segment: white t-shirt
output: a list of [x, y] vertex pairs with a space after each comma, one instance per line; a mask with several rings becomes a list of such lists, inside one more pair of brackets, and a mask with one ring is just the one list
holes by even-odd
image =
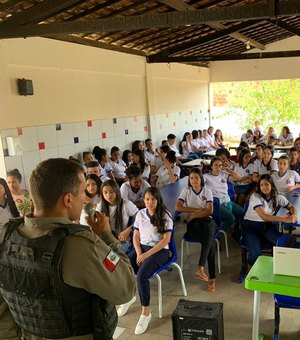
[[[159, 177], [158, 178], [156, 185], [157, 188], [161, 188], [165, 186], [166, 185], [171, 183], [169, 177], [169, 173], [167, 168], [164, 165], [160, 167], [155, 175], [155, 176]], [[174, 175], [178, 178], [179, 178], [180, 174], [180, 168], [176, 165], [175, 164], [172, 168], [172, 171]]]
[[150, 174], [150, 166], [148, 165], [146, 165], [142, 174], [142, 178], [146, 178], [148, 181]]
[[[127, 200], [123, 200], [122, 214], [123, 220], [123, 225], [118, 228], [120, 231], [125, 230], [128, 226], [128, 224], [130, 217], [134, 218], [138, 211], [138, 209], [135, 204], [134, 204], [130, 201]], [[117, 205], [109, 205], [109, 218], [111, 229], [116, 232], [116, 222], [115, 217], [116, 209]], [[102, 202], [101, 202], [96, 206], [96, 211], [101, 211], [102, 206]]]
[[146, 149], [144, 152], [144, 154], [146, 161], [150, 164], [152, 164], [154, 162], [157, 155], [157, 153], [156, 152], [152, 153], [150, 152]]
[[295, 171], [291, 170], [287, 170], [283, 176], [280, 176], [279, 172], [271, 174], [275, 185], [278, 192], [279, 193], [283, 194], [288, 192], [287, 187], [293, 186], [299, 183], [300, 183], [300, 175]]
[[294, 134], [290, 133], [286, 136], [288, 137], [284, 137], [281, 133], [278, 138], [281, 142], [282, 143], [284, 144], [293, 142], [293, 135]]
[[183, 201], [185, 207], [194, 208], [206, 208], [208, 202], [213, 202], [213, 196], [211, 190], [205, 186], [201, 189], [199, 193], [195, 192], [192, 187], [187, 187], [183, 189], [178, 199], [179, 200]]
[[241, 137], [241, 141], [246, 142], [248, 144], [252, 141], [253, 137], [251, 134], [248, 138], [246, 133], [243, 133]]
[[155, 166], [156, 169], [158, 169], [163, 165], [163, 161], [160, 156], [157, 156], [151, 165]]
[[267, 169], [267, 168], [262, 161], [258, 161], [254, 163], [254, 166], [253, 173], [257, 173], [260, 175], [266, 174], [270, 174], [272, 170], [273, 171], [278, 171], [278, 167], [277, 162], [275, 159], [271, 159], [270, 166], [270, 170]]
[[174, 144], [170, 146], [171, 147], [169, 148], [175, 152], [175, 156], [177, 157], [181, 157], [181, 156], [177, 147], [175, 144], [174, 142]]
[[9, 220], [10, 219], [15, 217], [11, 214], [8, 204], [6, 203], [3, 207], [0, 203], [0, 232], [3, 227]]
[[111, 167], [115, 177], [120, 178], [125, 178], [126, 174], [125, 175], [126, 166], [125, 162], [121, 159], [117, 160], [119, 161], [113, 161], [111, 158], [109, 161], [109, 164]]
[[[253, 164], [249, 163], [245, 168], [237, 163], [234, 166], [234, 172], [238, 173], [241, 177], [246, 177], [246, 178], [250, 177], [253, 173]], [[236, 185], [248, 185], [251, 183], [237, 182], [236, 181]]]
[[227, 182], [229, 175], [223, 171], [221, 171], [219, 175], [214, 175], [211, 173], [207, 173], [203, 175], [206, 186], [210, 189], [213, 195], [213, 197], [215, 197], [219, 198], [220, 202], [221, 203], [225, 203], [230, 201], [230, 198], [228, 194], [228, 187]]
[[191, 145], [193, 150], [198, 150], [200, 146], [199, 141], [199, 139], [192, 139], [191, 141]]
[[99, 163], [101, 171], [101, 175], [106, 176], [108, 176], [109, 172], [111, 172], [113, 170], [110, 164], [107, 162], [108, 163], [104, 163], [104, 165], [103, 165]]
[[143, 180], [141, 186], [137, 192], [134, 192], [131, 187], [130, 182], [128, 181], [122, 184], [120, 188], [121, 195], [124, 200], [128, 200], [134, 203], [138, 202], [143, 201], [143, 198], [144, 192], [150, 185], [147, 181]]
[[[259, 207], [263, 207], [266, 213], [271, 215], [274, 214], [273, 204], [272, 200], [267, 201], [267, 200], [257, 193], [253, 193], [250, 198], [249, 203], [249, 205], [245, 215], [244, 220], [247, 220], [259, 222], [263, 222], [263, 220], [258, 214], [255, 210], [255, 209]], [[287, 207], [289, 203], [289, 201], [282, 195], [278, 195], [277, 198], [277, 202], [276, 206]]]
[[[183, 141], [181, 143], [183, 155], [188, 156], [188, 154], [193, 152], [192, 148], [191, 143], [189, 143], [187, 144], [187, 142]], [[185, 148], [186, 144], [187, 145], [187, 151]]]
[[[156, 226], [152, 225], [151, 221], [150, 220], [150, 216], [146, 208], [144, 208], [137, 213], [134, 224], [134, 229], [139, 231], [140, 233], [140, 243], [143, 245], [154, 246], [163, 238], [162, 234], [158, 233], [157, 228]], [[166, 213], [165, 212], [165, 216], [166, 222], [164, 228], [167, 232], [172, 232], [173, 228], [173, 221], [170, 215]], [[168, 244], [163, 248], [168, 249], [169, 249], [169, 245]]]

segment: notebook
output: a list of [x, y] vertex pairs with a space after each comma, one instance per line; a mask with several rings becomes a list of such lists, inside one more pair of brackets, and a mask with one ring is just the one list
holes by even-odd
[[279, 247], [275, 246], [274, 248], [273, 246], [273, 268], [274, 274], [286, 275], [291, 276], [296, 276], [300, 277], [300, 250], [299, 248], [295, 248]]

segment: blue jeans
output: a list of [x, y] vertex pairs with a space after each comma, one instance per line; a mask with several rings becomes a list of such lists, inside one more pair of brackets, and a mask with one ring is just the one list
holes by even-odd
[[[137, 256], [135, 250], [127, 255], [130, 261], [136, 275], [140, 299], [142, 306], [146, 307], [150, 305], [150, 285], [149, 280], [154, 272], [161, 267], [168, 261], [169, 257], [169, 249], [162, 249], [148, 258], [139, 266], [137, 265], [136, 260]], [[143, 253], [147, 251], [153, 247], [141, 245]]]
[[249, 251], [248, 260], [248, 265], [253, 265], [262, 252], [262, 245], [266, 241], [272, 245], [276, 245], [277, 241], [281, 234], [277, 229], [277, 225], [273, 224], [269, 222], [259, 222], [244, 220], [243, 225], [242, 232], [242, 236], [243, 240]]
[[234, 224], [235, 223], [239, 224], [243, 218], [243, 209], [239, 206], [233, 202], [231, 202], [232, 208], [232, 209], [231, 213], [228, 209], [228, 208], [221, 204], [221, 218], [222, 222], [221, 227], [220, 229], [226, 231], [230, 228], [230, 226]]

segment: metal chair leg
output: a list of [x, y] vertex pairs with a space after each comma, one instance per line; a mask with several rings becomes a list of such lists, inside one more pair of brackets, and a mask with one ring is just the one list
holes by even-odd
[[217, 239], [215, 239], [217, 246], [217, 258], [218, 270], [219, 274], [221, 274], [221, 270], [220, 255], [220, 247], [219, 240]]
[[160, 276], [157, 274], [154, 276], [157, 278], [158, 290], [158, 298], [159, 314], [159, 318], [162, 318], [162, 285]]
[[180, 279], [183, 292], [183, 295], [186, 296], [187, 296], [187, 292], [184, 279], [183, 276], [181, 267], [176, 263], [175, 262], [170, 265], [175, 266], [173, 267], [177, 268]]
[[185, 242], [184, 238], [182, 238], [181, 245], [180, 261], [180, 265], [183, 271], [183, 259], [184, 253], [183, 255], [184, 249], [184, 242]]

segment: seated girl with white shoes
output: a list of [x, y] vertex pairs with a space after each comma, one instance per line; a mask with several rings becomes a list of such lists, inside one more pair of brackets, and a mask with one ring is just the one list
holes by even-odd
[[[134, 235], [133, 237], [134, 251], [128, 254], [130, 260], [136, 274], [138, 287], [142, 309], [141, 315], [135, 329], [135, 335], [143, 334], [147, 329], [152, 315], [150, 311], [150, 286], [149, 281], [154, 271], [163, 266], [169, 260], [169, 245], [173, 228], [173, 220], [164, 203], [159, 190], [153, 187], [148, 187], [144, 194], [144, 199], [146, 208], [139, 211], [136, 216], [134, 226]], [[135, 302], [135, 297], [127, 303], [120, 306], [117, 312], [119, 317], [125, 314], [130, 306]]]

